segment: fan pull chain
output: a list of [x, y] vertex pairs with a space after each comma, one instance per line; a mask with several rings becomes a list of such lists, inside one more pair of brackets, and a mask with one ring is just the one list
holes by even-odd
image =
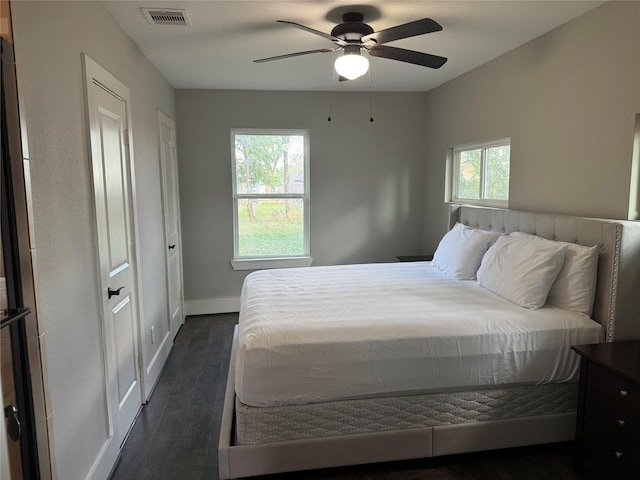
[[372, 100], [371, 83], [371, 70], [370, 68], [368, 72], [369, 86], [369, 93], [370, 113], [370, 117], [369, 121], [374, 123], [373, 112]]
[[335, 84], [335, 76], [333, 70], [332, 73], [332, 86], [330, 95], [329, 112], [328, 119], [327, 117], [328, 122], [332, 122], [331, 112], [332, 114], [332, 103], [334, 90]]

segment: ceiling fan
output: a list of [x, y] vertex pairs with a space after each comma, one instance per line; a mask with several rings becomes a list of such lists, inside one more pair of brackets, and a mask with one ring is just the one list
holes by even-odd
[[428, 18], [418, 20], [375, 32], [373, 28], [363, 22], [364, 15], [357, 12], [350, 12], [342, 15], [343, 23], [338, 24], [332, 29], [330, 34], [293, 22], [278, 19], [277, 22], [289, 25], [330, 40], [337, 46], [333, 48], [324, 48], [281, 55], [254, 60], [257, 63], [266, 62], [310, 54], [335, 52], [341, 50], [345, 53], [336, 60], [335, 68], [341, 80], [352, 80], [365, 74], [368, 70], [368, 60], [360, 54], [363, 48], [370, 56], [384, 58], [436, 69], [441, 67], [447, 60], [447, 58], [430, 54], [384, 45], [389, 42], [442, 30], [442, 26], [433, 20]]

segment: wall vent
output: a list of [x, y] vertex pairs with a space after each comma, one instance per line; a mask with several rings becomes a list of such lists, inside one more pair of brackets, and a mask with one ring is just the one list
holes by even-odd
[[172, 9], [170, 10], [154, 8], [141, 8], [142, 11], [149, 24], [154, 25], [190, 26], [191, 24], [186, 10]]

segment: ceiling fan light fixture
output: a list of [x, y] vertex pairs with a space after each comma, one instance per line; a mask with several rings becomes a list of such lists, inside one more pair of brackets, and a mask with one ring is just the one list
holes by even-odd
[[367, 73], [369, 66], [369, 60], [360, 54], [360, 47], [356, 45], [349, 45], [344, 47], [344, 54], [336, 59], [335, 64], [335, 71], [341, 76], [351, 80], [358, 78]]

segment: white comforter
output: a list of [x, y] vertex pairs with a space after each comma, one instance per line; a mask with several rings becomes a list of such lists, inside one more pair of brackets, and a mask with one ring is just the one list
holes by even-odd
[[235, 386], [239, 400], [248, 405], [265, 406], [320, 402], [350, 398], [435, 391], [484, 388], [509, 384], [534, 384], [575, 380], [579, 364], [578, 356], [570, 350], [570, 345], [602, 342], [602, 328], [598, 323], [582, 315], [548, 305], [538, 310], [529, 310], [511, 303], [482, 288], [474, 281], [459, 281], [445, 276], [427, 262], [373, 264], [258, 271], [247, 276], [242, 290]]

